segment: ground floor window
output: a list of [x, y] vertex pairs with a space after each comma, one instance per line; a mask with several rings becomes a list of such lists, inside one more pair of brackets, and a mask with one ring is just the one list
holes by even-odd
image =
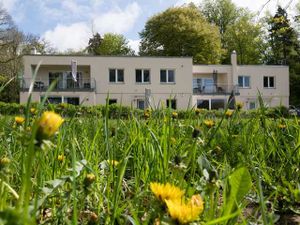
[[224, 109], [225, 107], [225, 99], [198, 99], [197, 102], [197, 108], [205, 109], [209, 110], [212, 109], [210, 110], [215, 110]]
[[[48, 96], [45, 102], [47, 104], [55, 104], [66, 103], [75, 105], [79, 105], [80, 102], [79, 97], [72, 97], [56, 96]], [[41, 96], [41, 99], [39, 100], [43, 101], [43, 100], [45, 97], [46, 96]]]
[[79, 105], [79, 97], [65, 97], [64, 100], [64, 102], [70, 104], [75, 105]]
[[169, 109], [169, 107], [173, 109], [177, 109], [177, 104], [176, 99], [167, 99], [166, 101], [166, 105]]
[[249, 109], [255, 109], [256, 107], [256, 102], [254, 101], [250, 101], [249, 104]]
[[205, 109], [209, 110], [210, 108], [209, 100], [197, 100], [197, 108], [204, 109]]
[[141, 110], [145, 109], [145, 100], [143, 99], [138, 99], [137, 102], [137, 108], [139, 109], [143, 109]]
[[224, 109], [225, 107], [225, 103], [224, 99], [211, 99], [211, 109], [214, 110]]
[[108, 101], [108, 105], [117, 104], [117, 99], [109, 99]]

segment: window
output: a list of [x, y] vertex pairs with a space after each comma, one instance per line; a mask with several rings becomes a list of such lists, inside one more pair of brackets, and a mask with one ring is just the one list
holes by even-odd
[[240, 88], [250, 88], [250, 76], [238, 76], [238, 84]]
[[150, 83], [150, 70], [146, 69], [136, 69], [136, 82], [139, 83]]
[[163, 83], [175, 83], [175, 72], [174, 70], [166, 69], [161, 69], [160, 72], [160, 82]]
[[137, 102], [137, 107], [138, 109], [142, 109], [142, 111], [145, 107], [145, 100], [143, 99], [138, 99]]
[[263, 81], [264, 88], [275, 88], [275, 80], [274, 76], [264, 76]]
[[[45, 104], [57, 104], [62, 103], [62, 97], [58, 96], [48, 96], [45, 102]], [[45, 96], [41, 96], [41, 102], [44, 100]]]
[[65, 97], [64, 100], [64, 102], [70, 104], [75, 105], [79, 105], [79, 97]]
[[225, 107], [225, 103], [224, 99], [211, 99], [211, 110], [217, 109], [215, 110], [224, 109]]
[[253, 102], [249, 102], [249, 109], [255, 109], [256, 107], [256, 102], [252, 101]]
[[209, 109], [209, 100], [202, 100], [198, 99], [197, 102], [197, 108], [204, 109], [210, 110]]
[[122, 69], [109, 69], [109, 82], [114, 83], [124, 83], [124, 70]]
[[108, 101], [108, 105], [117, 104], [117, 99], [109, 99]]
[[166, 105], [169, 109], [169, 107], [173, 109], [176, 109], [177, 108], [176, 99], [167, 99], [166, 101]]

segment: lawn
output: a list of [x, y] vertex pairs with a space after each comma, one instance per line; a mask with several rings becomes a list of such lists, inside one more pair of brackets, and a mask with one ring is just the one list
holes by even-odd
[[[42, 108], [28, 111], [24, 121], [17, 121], [14, 116], [0, 115], [0, 224], [186, 224], [272, 224], [281, 223], [285, 220], [298, 225], [300, 210], [300, 173], [299, 169], [300, 155], [300, 127], [298, 118], [268, 117], [263, 109], [258, 109], [255, 116], [245, 118], [240, 110], [229, 111], [218, 117], [198, 111], [187, 111], [188, 116], [184, 119], [179, 119], [178, 114], [170, 109], [146, 112], [143, 118], [132, 115], [127, 119], [108, 119], [108, 113], [83, 117], [65, 117], [62, 126], [56, 117], [49, 123], [42, 124]], [[51, 133], [40, 130], [49, 125]]]

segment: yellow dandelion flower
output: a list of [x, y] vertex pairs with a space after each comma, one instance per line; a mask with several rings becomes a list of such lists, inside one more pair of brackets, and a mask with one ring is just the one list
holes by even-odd
[[237, 102], [236, 105], [237, 110], [241, 110], [243, 108], [244, 104], [243, 102]]
[[164, 184], [162, 184], [155, 182], [151, 182], [150, 184], [150, 188], [151, 190], [158, 199], [164, 202], [165, 200], [176, 199], [181, 199], [184, 194], [184, 191], [179, 188], [168, 183]]
[[35, 114], [36, 114], [36, 109], [34, 108], [30, 108], [30, 113]]
[[194, 206], [201, 207], [202, 207], [202, 211], [204, 206], [204, 203], [201, 196], [198, 194], [195, 195], [193, 195], [190, 200], [190, 204]]
[[144, 117], [145, 119], [149, 119], [150, 117], [150, 113], [148, 112], [144, 112]]
[[286, 127], [286, 125], [284, 124], [280, 124], [279, 123], [278, 128], [283, 129], [287, 128]]
[[87, 186], [91, 184], [95, 181], [96, 177], [94, 174], [90, 173], [88, 174], [87, 174], [84, 180], [85, 185], [87, 185]]
[[107, 160], [107, 162], [109, 165], [116, 166], [119, 164], [119, 161], [115, 160]]
[[225, 114], [227, 117], [231, 117], [233, 114], [233, 110], [227, 110]]
[[175, 119], [178, 117], [178, 113], [176, 112], [172, 112], [172, 118]]
[[[184, 224], [189, 223], [198, 219], [200, 214], [203, 212], [203, 207], [202, 198], [200, 202], [200, 197], [196, 197], [187, 204], [185, 202], [176, 200], [167, 200], [165, 201], [168, 209], [169, 215], [170, 213], [171, 218], [175, 220], [181, 224]], [[197, 205], [199, 202], [199, 206]]]
[[209, 128], [213, 127], [215, 124], [216, 123], [212, 120], [204, 120], [204, 124]]
[[24, 123], [25, 122], [25, 118], [20, 116], [16, 116], [15, 119], [16, 124], [20, 125]]
[[58, 155], [57, 159], [59, 162], [63, 162], [65, 160], [65, 156], [62, 154], [60, 155]]
[[198, 108], [195, 109], [195, 114], [198, 115], [202, 112], [202, 109]]
[[47, 112], [44, 112], [38, 122], [38, 125], [37, 136], [39, 140], [46, 139], [47, 139], [54, 135], [57, 131], [63, 122], [64, 121], [62, 117], [54, 112], [50, 111], [45, 111]]
[[0, 167], [3, 166], [5, 166], [11, 162], [11, 160], [9, 158], [5, 157], [4, 157], [0, 159]]

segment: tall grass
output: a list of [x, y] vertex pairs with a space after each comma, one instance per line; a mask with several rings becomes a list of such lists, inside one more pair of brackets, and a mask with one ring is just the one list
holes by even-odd
[[[30, 102], [25, 114], [26, 124], [16, 125], [13, 116], [0, 116], [0, 204], [0, 224], [12, 224], [19, 220], [20, 224], [151, 224], [160, 221], [169, 224], [175, 224], [163, 206], [159, 204], [149, 189], [150, 182], [171, 183], [185, 190], [187, 196], [200, 193], [205, 203], [205, 209], [196, 224], [247, 224], [251, 222], [273, 224], [279, 219], [278, 215], [294, 212], [299, 214], [300, 190], [300, 174], [299, 170], [300, 154], [300, 127], [297, 118], [288, 119], [280, 118], [273, 119], [266, 116], [264, 110], [257, 111], [257, 116], [250, 118], [243, 118], [239, 110], [235, 110], [231, 116], [224, 115], [219, 119], [201, 113], [195, 118], [194, 111], [188, 110], [186, 119], [180, 120], [173, 115], [170, 109], [151, 112], [150, 118], [145, 119], [137, 118], [133, 114], [126, 120], [119, 118], [112, 120], [108, 118], [108, 110], [103, 114], [87, 117], [68, 117], [56, 136], [39, 147], [36, 144], [36, 121], [44, 109], [40, 105], [37, 114], [30, 114]], [[203, 123], [207, 119], [214, 119], [215, 125], [210, 128]], [[3, 163], [3, 158], [10, 159], [9, 163]], [[90, 173], [95, 175], [95, 180], [91, 179]], [[200, 132], [195, 135], [195, 128]]]

